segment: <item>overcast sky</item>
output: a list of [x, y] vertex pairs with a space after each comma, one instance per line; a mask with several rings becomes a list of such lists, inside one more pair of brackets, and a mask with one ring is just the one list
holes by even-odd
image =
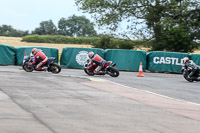
[[13, 28], [20, 30], [27, 30], [31, 31], [38, 27], [39, 27], [40, 22], [45, 21], [52, 20], [57, 27], [58, 22], [62, 17], [67, 18], [70, 16], [74, 15], [79, 16], [83, 15], [85, 16], [93, 22], [89, 14], [84, 14], [80, 11], [78, 11], [78, 7], [75, 5], [75, 1], [73, 0], [1, 0], [0, 3], [0, 26], [4, 24], [13, 26]]

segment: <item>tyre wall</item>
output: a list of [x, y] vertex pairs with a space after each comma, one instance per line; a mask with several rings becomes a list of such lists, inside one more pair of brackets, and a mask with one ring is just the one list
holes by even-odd
[[94, 48], [80, 48], [68, 47], [64, 47], [61, 56], [61, 62], [60, 62], [62, 67], [71, 68], [84, 68], [84, 65], [88, 58], [88, 54], [91, 50], [92, 51], [96, 54], [99, 54], [103, 59], [104, 57], [104, 53], [106, 52], [102, 49]]
[[200, 54], [190, 54], [190, 56], [189, 56], [191, 60], [193, 60], [195, 63], [196, 64], [200, 66]]
[[16, 64], [15, 59], [16, 61], [16, 49], [14, 47], [2, 44], [0, 44], [0, 65], [15, 65]]
[[189, 57], [190, 56], [186, 53], [170, 52], [154, 51], [153, 52], [149, 52], [147, 56], [147, 60], [148, 70], [156, 72], [168, 72], [177, 73], [181, 73], [182, 63], [183, 63], [182, 59], [185, 57]]
[[146, 68], [146, 52], [144, 51], [129, 50], [115, 49], [108, 49], [107, 51], [106, 49], [105, 55], [105, 59], [108, 61], [112, 61], [117, 64], [116, 67], [119, 70], [134, 71], [138, 71], [139, 69], [140, 62], [142, 62], [143, 66], [143, 69], [145, 72]]

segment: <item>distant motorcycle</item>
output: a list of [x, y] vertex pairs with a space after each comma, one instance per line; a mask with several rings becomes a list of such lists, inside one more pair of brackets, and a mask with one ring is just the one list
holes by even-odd
[[[113, 77], [118, 77], [119, 75], [119, 69], [118, 71], [115, 67], [116, 63], [112, 64], [112, 61], [107, 61], [104, 65], [102, 69], [99, 71], [101, 71], [105, 74], [107, 74]], [[95, 63], [91, 63], [91, 60], [88, 59], [85, 64], [85, 68], [84, 69], [85, 73], [91, 76], [96, 75], [94, 74], [99, 75], [101, 74], [98, 74], [94, 73], [94, 70], [98, 67]]]
[[188, 67], [189, 66], [186, 66], [182, 67], [183, 78], [184, 77], [187, 81], [191, 82], [196, 81], [200, 81], [200, 67], [198, 66], [197, 65], [198, 69], [197, 70], [194, 74], [192, 78], [189, 78], [188, 76], [194, 68]]
[[[46, 70], [49, 72], [51, 72], [55, 74], [59, 73], [61, 70], [61, 69], [60, 65], [59, 65], [55, 63], [54, 64], [55, 58], [53, 57], [49, 57], [47, 63], [42, 67], [45, 68], [46, 66]], [[23, 62], [22, 68], [27, 72], [33, 72], [31, 71], [35, 70], [36, 65], [30, 65], [28, 64], [32, 62], [36, 59], [34, 57], [30, 56], [25, 56]], [[36, 63], [37, 65], [37, 60]]]

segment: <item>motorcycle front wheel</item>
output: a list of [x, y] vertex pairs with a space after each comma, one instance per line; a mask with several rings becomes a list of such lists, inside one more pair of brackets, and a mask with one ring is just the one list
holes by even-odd
[[108, 67], [107, 69], [107, 73], [111, 76], [114, 77], [118, 77], [119, 76], [119, 72], [116, 68], [112, 67]]
[[183, 76], [187, 81], [191, 82], [195, 81], [193, 80], [188, 78], [189, 73], [186, 69], [185, 71], [184, 69]]
[[27, 65], [23, 65], [22, 68], [27, 72], [32, 72], [33, 71], [33, 67], [28, 67]]
[[94, 76], [94, 74], [91, 70], [90, 72], [87, 68], [84, 68], [84, 72], [89, 75], [92, 76]]

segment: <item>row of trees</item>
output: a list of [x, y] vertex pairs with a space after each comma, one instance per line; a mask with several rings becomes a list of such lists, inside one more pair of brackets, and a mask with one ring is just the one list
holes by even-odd
[[[89, 13], [93, 16], [96, 21], [96, 24], [101, 27], [106, 27], [106, 30], [110, 29], [112, 34], [119, 28], [120, 23], [127, 24], [127, 32], [123, 34], [124, 37], [131, 38], [139, 37], [141, 40], [145, 40], [151, 44], [152, 50], [162, 50], [178, 52], [191, 52], [195, 49], [199, 47], [200, 33], [200, 0], [75, 0], [77, 5], [79, 9]], [[61, 18], [58, 23], [58, 26], [56, 27], [51, 20], [41, 22], [39, 27], [32, 31], [31, 34], [48, 35], [65, 35], [77, 37], [78, 36], [96, 36], [97, 34], [94, 28], [94, 24], [89, 20], [82, 16], [78, 17], [74, 15], [68, 18]], [[128, 21], [125, 23], [123, 22]]]
[[14, 29], [12, 26], [8, 25], [4, 25], [0, 26], [0, 35], [3, 36], [10, 36], [21, 37], [29, 34], [48, 35], [60, 35], [75, 36], [73, 37], [80, 36], [96, 36], [97, 34], [97, 33], [94, 28], [94, 24], [90, 22], [91, 21], [84, 16], [77, 16], [73, 15], [73, 16], [67, 18], [61, 18], [58, 23], [58, 26], [55, 25], [52, 20], [46, 21], [42, 21], [39, 26], [40, 27], [35, 28], [35, 30], [31, 31], [31, 33], [28, 32], [30, 31], [23, 31]]
[[199, 43], [197, 43], [200, 39], [200, 0], [111, 0], [113, 1], [105, 0], [75, 0], [77, 5], [82, 11], [92, 14], [99, 26], [107, 26], [111, 30], [116, 31], [120, 23], [126, 20], [128, 24], [126, 29], [129, 30], [129, 34], [131, 37], [140, 36], [144, 39], [153, 41], [152, 50], [165, 50], [169, 51], [190, 52], [199, 46]]
[[7, 25], [4, 25], [0, 26], [0, 36], [7, 36], [16, 37], [20, 37], [25, 36], [29, 34], [28, 29], [27, 31], [17, 30], [12, 27], [13, 26]]
[[67, 18], [61, 18], [58, 23], [58, 28], [56, 27], [52, 21], [53, 20], [45, 21], [41, 22], [39, 27], [35, 29], [32, 33], [32, 34], [45, 35], [60, 35], [75, 36], [73, 37], [80, 36], [96, 36], [97, 34], [97, 33], [94, 28], [94, 24], [90, 22], [91, 21], [84, 16], [76, 16], [74, 15], [70, 17], [66, 19]]

